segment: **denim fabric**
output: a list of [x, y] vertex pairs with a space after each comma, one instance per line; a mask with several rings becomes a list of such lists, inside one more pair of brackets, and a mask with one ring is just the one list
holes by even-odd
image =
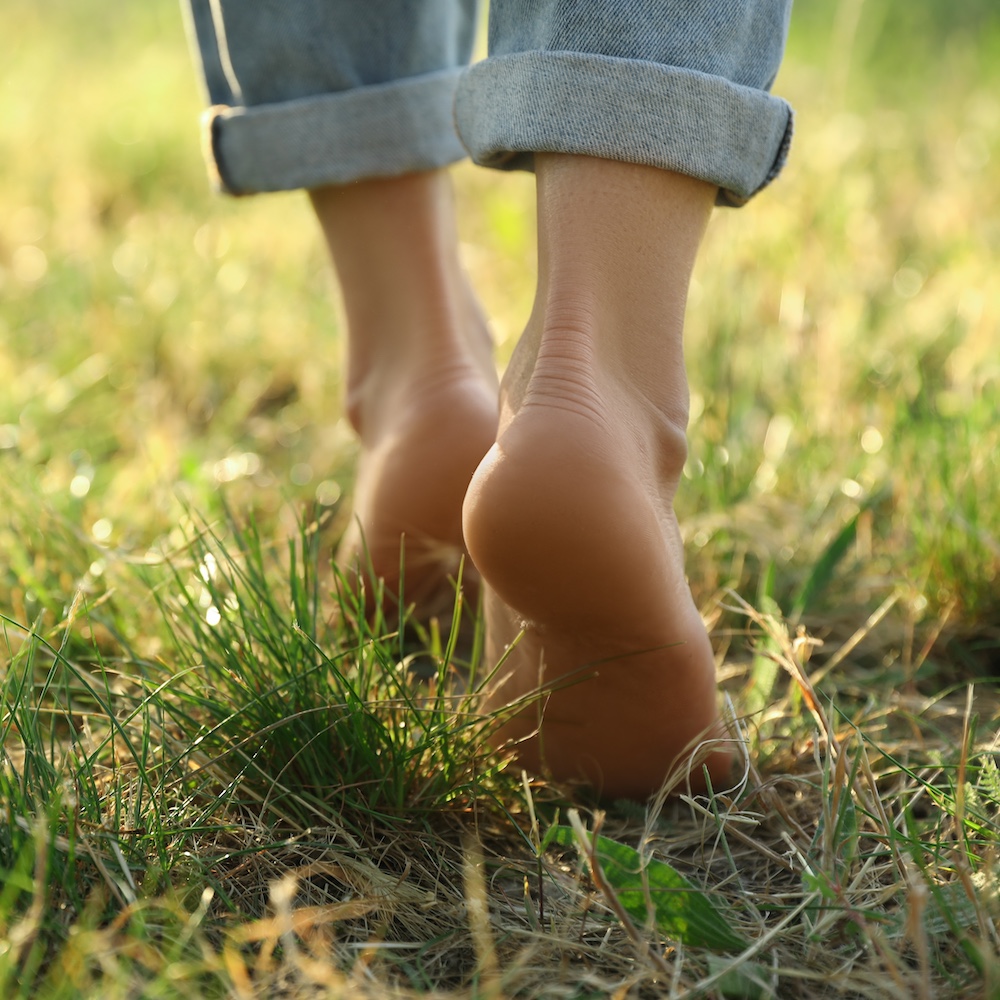
[[364, 177], [387, 176], [448, 165], [466, 155], [454, 128], [453, 107], [456, 85], [471, 56], [475, 30], [477, 0], [363, 0], [186, 0], [188, 25], [210, 107], [203, 118], [205, 154], [216, 185], [235, 195], [348, 182]]
[[439, 167], [463, 157], [465, 148], [479, 164], [506, 169], [531, 169], [534, 151], [578, 153], [674, 169], [719, 185], [719, 203], [739, 206], [776, 176], [784, 162], [793, 127], [790, 107], [769, 93], [783, 50], [792, 0], [491, 0], [489, 57], [466, 70], [474, 32], [475, 0], [256, 0], [187, 0], [210, 107], [206, 117], [209, 158], [221, 188], [236, 193], [314, 186]]
[[580, 153], [671, 169], [718, 184], [720, 204], [740, 205], [777, 175], [786, 157], [793, 122], [788, 104], [768, 94], [782, 56], [792, 0], [626, 0], [603, 4], [590, 0], [492, 0], [490, 30], [490, 58], [472, 67], [460, 82], [455, 111], [460, 133], [474, 160], [487, 166], [529, 168], [534, 151]]

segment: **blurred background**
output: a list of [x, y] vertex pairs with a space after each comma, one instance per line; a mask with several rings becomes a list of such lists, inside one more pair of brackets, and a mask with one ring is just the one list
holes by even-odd
[[[895, 601], [893, 640], [877, 647], [909, 677], [919, 669], [994, 670], [1000, 658], [1000, 350], [1000, 8], [994, 0], [803, 0], [795, 11], [786, 62], [774, 89], [797, 108], [796, 138], [785, 175], [744, 209], [717, 211], [691, 289], [687, 338], [692, 398], [691, 453], [679, 506], [686, 532], [692, 588], [711, 620], [726, 587], [800, 617], [816, 630], [851, 632], [885, 601]], [[0, 608], [21, 622], [62, 606], [81, 584], [105, 594], [117, 566], [180, 546], [190, 513], [218, 514], [221, 498], [280, 533], [304, 506], [336, 516], [350, 495], [353, 439], [340, 414], [340, 318], [330, 270], [304, 196], [295, 193], [232, 201], [210, 193], [199, 150], [200, 97], [175, 0], [124, 4], [101, 0], [6, 0], [0, 10], [0, 433]], [[530, 176], [493, 174], [464, 164], [457, 169], [464, 259], [488, 310], [503, 362], [529, 312], [533, 290], [533, 190]], [[924, 643], [937, 639], [933, 657], [917, 656]]]

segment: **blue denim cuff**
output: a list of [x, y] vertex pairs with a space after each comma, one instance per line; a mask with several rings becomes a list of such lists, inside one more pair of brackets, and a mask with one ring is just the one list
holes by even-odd
[[449, 69], [356, 89], [249, 107], [217, 105], [208, 109], [203, 117], [205, 151], [216, 187], [234, 195], [347, 183], [360, 179], [440, 168], [467, 156], [455, 132], [452, 107], [461, 69]]
[[793, 118], [790, 105], [764, 91], [743, 86], [721, 77], [647, 61], [560, 51], [530, 51], [492, 57], [471, 67], [459, 83], [455, 111], [458, 131], [473, 160], [483, 165], [505, 169], [531, 169], [534, 151], [580, 154], [659, 167], [708, 181], [719, 186], [718, 204], [740, 206], [777, 176], [785, 161], [792, 136]]

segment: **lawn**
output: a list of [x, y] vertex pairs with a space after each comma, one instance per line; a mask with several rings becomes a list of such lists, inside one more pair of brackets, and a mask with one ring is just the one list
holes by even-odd
[[[746, 762], [741, 784], [710, 797], [604, 804], [528, 774], [482, 744], [490, 724], [452, 677], [488, 674], [476, 626], [458, 642], [449, 622], [365, 621], [329, 561], [350, 509], [354, 441], [341, 412], [341, 317], [319, 231], [301, 193], [227, 201], [209, 191], [199, 150], [200, 101], [175, 2], [7, 0], [0, 11], [0, 163], [0, 936], [0, 996], [26, 998], [399, 996], [1000, 998], [1000, 459], [1000, 11], [993, 0], [801, 0], [776, 90], [797, 108], [796, 140], [786, 174], [744, 209], [716, 212], [694, 276], [686, 329], [692, 408], [690, 455], [679, 500], [692, 589], [709, 627]], [[464, 261], [490, 315], [502, 365], [530, 309], [534, 286], [532, 179], [457, 167]]]

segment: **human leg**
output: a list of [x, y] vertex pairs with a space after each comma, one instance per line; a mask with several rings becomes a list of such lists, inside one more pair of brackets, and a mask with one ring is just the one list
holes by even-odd
[[[542, 244], [539, 299], [504, 384], [504, 408], [498, 441], [480, 467], [465, 503], [465, 535], [490, 583], [486, 618], [496, 652], [524, 625], [525, 637], [508, 660], [509, 676], [493, 702], [502, 707], [541, 683], [560, 688], [545, 704], [539, 733], [530, 715], [515, 716], [505, 734], [520, 736], [523, 758], [564, 778], [583, 777], [607, 794], [643, 795], [656, 789], [687, 740], [716, 726], [710, 649], [687, 590], [672, 500], [683, 462], [687, 396], [679, 336], [687, 280], [711, 197], [739, 205], [769, 181], [781, 167], [791, 130], [787, 106], [766, 94], [781, 48], [787, 4], [781, 0], [731, 0], [711, 7], [678, 0], [632, 0], [611, 6], [584, 0], [493, 0], [490, 59], [464, 76], [455, 107], [464, 143], [479, 161], [493, 166], [538, 167]], [[211, 140], [224, 182], [273, 134], [270, 115], [225, 114], [212, 116]], [[338, 220], [352, 215], [343, 197], [319, 191], [314, 199], [337, 260]], [[415, 444], [389, 432], [400, 448], [371, 447], [373, 469], [390, 467]], [[707, 760], [711, 774], [723, 773], [728, 755], [718, 750]], [[461, 340], [468, 361], [475, 355], [476, 335]], [[360, 301], [373, 298], [366, 281], [359, 282]], [[341, 174], [305, 186], [345, 182]]]
[[[777, 65], [760, 63], [754, 36], [771, 31], [769, 51], [781, 53], [784, 4], [730, 4], [737, 27], [690, 4], [637, 1], [618, 6], [498, 0], [493, 10], [491, 59], [473, 68], [460, 85], [456, 106], [461, 135], [477, 159], [493, 166], [534, 166], [538, 182], [539, 284], [534, 310], [503, 381], [498, 441], [480, 465], [465, 500], [465, 542], [487, 585], [487, 636], [494, 662], [514, 642], [488, 698], [500, 710], [541, 689], [543, 697], [512, 717], [497, 738], [517, 740], [520, 759], [562, 778], [582, 778], [606, 795], [642, 798], [686, 766], [685, 748], [702, 738], [712, 745], [702, 759], [715, 784], [726, 775], [730, 761], [717, 718], [713, 654], [684, 578], [682, 546], [672, 503], [686, 455], [687, 387], [682, 348], [683, 312], [692, 265], [713, 200], [738, 205], [771, 179], [783, 160], [790, 129], [788, 108], [763, 92]], [[696, 768], [690, 785], [704, 786]]]
[[[498, 441], [478, 469], [465, 502], [465, 535], [473, 560], [489, 585], [487, 631], [491, 663], [524, 630], [491, 697], [493, 708], [512, 703], [539, 686], [555, 689], [502, 730], [502, 738], [522, 739], [521, 760], [564, 777], [579, 777], [611, 795], [642, 797], [658, 786], [692, 740], [716, 736], [715, 669], [711, 647], [684, 578], [682, 544], [672, 505], [686, 455], [687, 390], [681, 339], [688, 278], [716, 190], [708, 183], [649, 167], [559, 153], [536, 157], [539, 216], [539, 289], [535, 309], [503, 381]], [[728, 768], [729, 753], [719, 750], [706, 760], [717, 781]]]
[[[211, 107], [206, 115], [206, 146], [217, 185], [235, 194], [306, 186], [331, 252], [347, 313], [347, 412], [361, 443], [352, 522], [340, 550], [341, 561], [365, 575], [370, 612], [378, 580], [383, 580], [390, 600], [405, 587], [404, 601], [427, 613], [454, 596], [449, 583], [462, 557], [461, 502], [471, 474], [495, 437], [496, 379], [485, 325], [459, 263], [450, 182], [443, 167], [465, 155], [452, 124], [453, 93], [472, 46], [475, 0], [376, 0], [362, 5], [314, 0], [265, 0], [250, 7], [230, 0], [190, 0], [189, 18]], [[401, 544], [406, 552], [405, 582], [400, 581]]]
[[[368, 611], [374, 611], [374, 582], [382, 580], [390, 603], [399, 595], [421, 615], [448, 611], [455, 598], [450, 581], [456, 579], [465, 553], [461, 524], [462, 501], [473, 472], [494, 440], [497, 421], [497, 383], [490, 338], [477, 303], [459, 263], [450, 177], [442, 170], [315, 189], [310, 193], [334, 260], [346, 313], [348, 342], [347, 411], [362, 447], [354, 487], [353, 518], [338, 552], [342, 564], [367, 578]], [[475, 570], [468, 565], [463, 579], [470, 585]], [[404, 578], [400, 580], [401, 544], [405, 558]]]

